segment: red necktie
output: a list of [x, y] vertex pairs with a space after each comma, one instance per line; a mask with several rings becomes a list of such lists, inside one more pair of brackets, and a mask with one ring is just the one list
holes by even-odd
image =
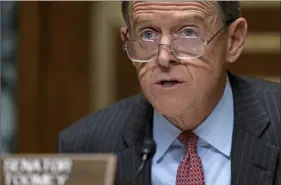
[[184, 145], [186, 149], [186, 153], [178, 168], [177, 173], [176, 181], [176, 185], [204, 185], [204, 174], [202, 164], [200, 158], [197, 153], [197, 147], [196, 145], [197, 141], [197, 137], [194, 133], [190, 132], [184, 132], [178, 136], [178, 140]]

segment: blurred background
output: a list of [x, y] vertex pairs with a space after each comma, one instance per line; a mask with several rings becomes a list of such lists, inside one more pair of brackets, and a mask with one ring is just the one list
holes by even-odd
[[[0, 153], [50, 153], [55, 152], [57, 138], [59, 131], [75, 121], [88, 114], [105, 107], [119, 100], [139, 92], [139, 86], [135, 70], [123, 51], [119, 31], [120, 27], [124, 25], [122, 18], [120, 2], [88, 2], [41, 2], [37, 1], [27, 2], [1, 2], [1, 106], [0, 139]], [[280, 82], [280, 1], [242, 1], [242, 15], [248, 20], [249, 28], [246, 45], [239, 61], [231, 66], [231, 71], [237, 74], [260, 77], [268, 80]]]

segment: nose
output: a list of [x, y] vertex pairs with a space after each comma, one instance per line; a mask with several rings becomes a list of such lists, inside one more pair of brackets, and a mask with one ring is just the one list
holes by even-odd
[[177, 62], [178, 62], [176, 58], [173, 55], [168, 44], [160, 44], [159, 47], [159, 54], [157, 60], [157, 62], [159, 66], [167, 68], [168, 67], [172, 64], [176, 63]]

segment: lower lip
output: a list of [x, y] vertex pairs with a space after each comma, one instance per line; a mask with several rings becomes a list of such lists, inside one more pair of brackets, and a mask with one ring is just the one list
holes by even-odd
[[177, 83], [166, 85], [159, 84], [155, 84], [157, 88], [166, 89], [168, 90], [177, 88], [183, 85], [184, 84], [182, 81], [181, 83]]

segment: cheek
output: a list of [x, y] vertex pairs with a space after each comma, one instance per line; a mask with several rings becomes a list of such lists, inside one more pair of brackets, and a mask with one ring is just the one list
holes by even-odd
[[225, 50], [226, 50], [223, 44], [221, 43], [215, 43], [215, 41], [212, 45], [208, 45], [205, 50], [204, 56], [201, 59], [202, 64], [197, 66], [200, 71], [201, 74], [204, 75], [211, 75], [210, 78], [213, 76], [219, 75], [222, 71], [223, 67], [225, 64]]
[[189, 89], [193, 92], [200, 94], [200, 92], [203, 94], [207, 93], [216, 86], [219, 79], [224, 71], [224, 51], [220, 48], [213, 49], [211, 48], [205, 52], [204, 56], [200, 57], [200, 58], [189, 61], [184, 61], [183, 63], [186, 68], [186, 71], [190, 74], [191, 84], [192, 89]]
[[151, 83], [152, 79], [151, 79], [153, 68], [148, 65], [150, 64], [146, 63], [136, 63], [138, 64], [134, 64], [136, 68], [137, 73], [138, 75], [139, 83], [144, 94], [147, 95], [151, 94]]
[[222, 40], [220, 40], [216, 42], [212, 43], [213, 44], [208, 47], [207, 48], [206, 53], [209, 58], [216, 64], [221, 64], [225, 63], [226, 59], [227, 46], [226, 39]]
[[151, 63], [153, 62], [148, 62], [150, 63], [134, 63], [134, 65], [137, 71], [139, 80], [142, 83], [143, 80], [147, 81], [148, 76], [151, 76], [153, 70], [155, 66]]

